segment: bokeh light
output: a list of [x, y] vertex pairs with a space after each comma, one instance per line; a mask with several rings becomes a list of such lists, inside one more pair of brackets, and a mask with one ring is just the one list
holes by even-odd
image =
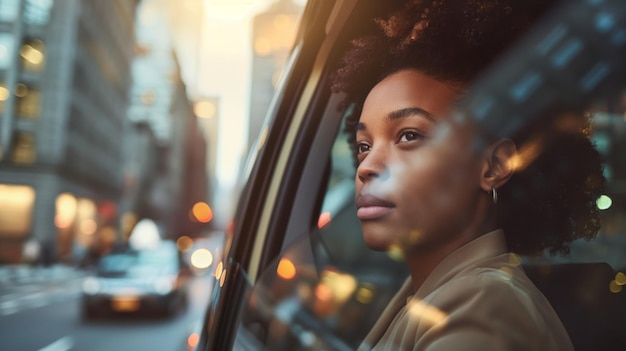
[[16, 86], [15, 96], [22, 98], [28, 95], [29, 90], [27, 85], [26, 85], [22, 83], [18, 83]]
[[5, 101], [8, 99], [9, 95], [9, 91], [5, 86], [1, 85], [0, 86], [0, 101]]
[[56, 202], [56, 212], [54, 220], [55, 226], [58, 228], [63, 229], [67, 228], [71, 226], [76, 216], [78, 204], [77, 205], [77, 200], [72, 194], [68, 193], [62, 193], [57, 197]]
[[612, 200], [609, 196], [605, 195], [601, 195], [597, 200], [596, 202], [598, 209], [602, 210], [606, 210], [610, 208], [612, 205]]
[[331, 216], [330, 212], [324, 212], [320, 214], [318, 221], [318, 228], [321, 228], [327, 225], [331, 220]]
[[198, 222], [202, 223], [206, 223], [210, 222], [213, 218], [213, 212], [209, 205], [207, 203], [203, 202], [197, 202], [192, 208], [192, 213], [194, 217]]
[[323, 302], [327, 302], [332, 300], [333, 294], [332, 295], [332, 290], [328, 285], [324, 284], [319, 284], [315, 289], [315, 297], [319, 300]]
[[623, 287], [616, 282], [616, 280], [613, 280], [610, 282], [609, 289], [612, 293], [618, 293], [622, 291]]
[[179, 251], [184, 252], [188, 251], [192, 247], [193, 243], [193, 241], [190, 237], [183, 235], [177, 239], [176, 244]]
[[212, 264], [213, 260], [213, 256], [209, 250], [202, 248], [193, 252], [190, 259], [192, 264], [195, 268], [202, 269], [206, 269]]
[[43, 62], [44, 56], [42, 52], [37, 48], [29, 44], [24, 44], [26, 45], [23, 45], [20, 51], [20, 55], [26, 60], [33, 64], [37, 65]]
[[388, 256], [395, 261], [400, 261], [404, 260], [404, 255], [402, 249], [399, 245], [391, 245], [388, 250], [387, 253]]
[[187, 342], [187, 344], [190, 349], [192, 349], [196, 347], [200, 339], [198, 334], [197, 333], [193, 333], [188, 337]]
[[440, 328], [446, 325], [448, 317], [446, 313], [435, 307], [417, 298], [412, 298], [407, 304], [407, 309], [411, 317], [418, 321], [426, 326], [431, 325], [429, 326]]
[[214, 103], [210, 101], [199, 101], [195, 103], [194, 108], [194, 112], [198, 118], [209, 119], [215, 117], [217, 113], [217, 109]]
[[626, 285], [626, 275], [622, 272], [618, 272], [616, 275], [615, 280], [616, 284], [620, 285], [621, 286]]
[[82, 234], [91, 235], [95, 233], [97, 229], [97, 224], [94, 220], [89, 218], [89, 219], [82, 220], [79, 225], [79, 228]]
[[374, 296], [374, 292], [371, 287], [367, 286], [361, 286], [358, 290], [356, 295], [356, 299], [359, 303], [364, 304], [368, 304], [372, 301]]
[[322, 282], [330, 288], [334, 299], [336, 303], [343, 304], [353, 293], [357, 287], [357, 281], [355, 277], [349, 274], [342, 273], [335, 271], [331, 269], [327, 269], [322, 272]]
[[222, 261], [220, 261], [217, 266], [215, 272], [215, 276], [218, 281], [220, 279], [222, 274], [223, 274], [223, 268], [224, 266]]
[[296, 274], [296, 268], [294, 264], [289, 260], [285, 258], [282, 258], [279, 263], [277, 270], [277, 272], [278, 276], [284, 279], [289, 280], [294, 278]]
[[158, 227], [154, 221], [150, 219], [141, 219], [137, 224], [132, 231], [129, 239], [129, 243], [132, 248], [137, 249], [146, 249], [153, 248], [157, 246], [161, 240], [159, 231]]
[[220, 287], [224, 287], [223, 286], [225, 282], [226, 276], [227, 271], [225, 270], [223, 270], [219, 281], [220, 281]]

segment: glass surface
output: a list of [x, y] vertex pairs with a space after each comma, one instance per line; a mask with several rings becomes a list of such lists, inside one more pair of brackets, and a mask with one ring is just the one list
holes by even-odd
[[[318, 228], [302, 228], [302, 237], [286, 249], [255, 285], [245, 305], [238, 336], [246, 340], [253, 340], [267, 350], [348, 350], [356, 348], [391, 297], [408, 275], [398, 252], [372, 253], [364, 245], [354, 202], [354, 188], [355, 160], [345, 134], [340, 132], [329, 156], [332, 166], [320, 211], [312, 217], [319, 217]], [[597, 201], [602, 226], [596, 238], [589, 240], [580, 239], [572, 243], [570, 255], [560, 256], [545, 252], [537, 256], [523, 256], [518, 259], [529, 276], [546, 296], [563, 321], [573, 340], [583, 346], [615, 349], [624, 344], [622, 339], [623, 329], [619, 321], [626, 306], [624, 294], [626, 263], [626, 222], [623, 215], [626, 210], [626, 161], [624, 155], [626, 135], [626, 90], [618, 84], [600, 98], [590, 102], [585, 109], [592, 116], [591, 137], [606, 162], [604, 171], [607, 181], [604, 193]], [[508, 116], [501, 116], [502, 121], [494, 121], [496, 125], [504, 122]], [[326, 135], [337, 131], [327, 130]]]

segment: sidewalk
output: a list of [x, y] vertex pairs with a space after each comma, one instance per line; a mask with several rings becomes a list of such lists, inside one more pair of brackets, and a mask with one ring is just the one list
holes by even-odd
[[59, 283], [76, 279], [85, 275], [85, 272], [72, 266], [58, 264], [47, 267], [36, 267], [24, 264], [17, 264], [15, 265], [0, 265], [0, 293], [5, 290], [14, 288], [18, 286], [36, 284], [42, 284]]

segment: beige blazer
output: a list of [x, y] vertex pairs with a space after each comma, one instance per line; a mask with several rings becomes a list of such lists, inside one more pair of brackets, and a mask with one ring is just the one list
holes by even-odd
[[574, 350], [571, 341], [560, 320], [546, 299], [525, 274], [516, 255], [507, 253], [503, 231], [497, 230], [480, 237], [453, 252], [436, 267], [417, 292], [413, 293], [410, 279], [406, 281], [401, 290], [397, 293], [360, 346], [358, 351], [407, 350], [447, 351], [462, 350], [484, 351], [489, 350]]

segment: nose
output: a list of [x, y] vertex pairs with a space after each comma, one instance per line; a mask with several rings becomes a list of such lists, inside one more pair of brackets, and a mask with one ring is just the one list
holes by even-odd
[[372, 148], [358, 166], [356, 171], [357, 177], [360, 182], [364, 183], [375, 178], [381, 177], [386, 171], [386, 165], [388, 160], [388, 156], [383, 148]]

